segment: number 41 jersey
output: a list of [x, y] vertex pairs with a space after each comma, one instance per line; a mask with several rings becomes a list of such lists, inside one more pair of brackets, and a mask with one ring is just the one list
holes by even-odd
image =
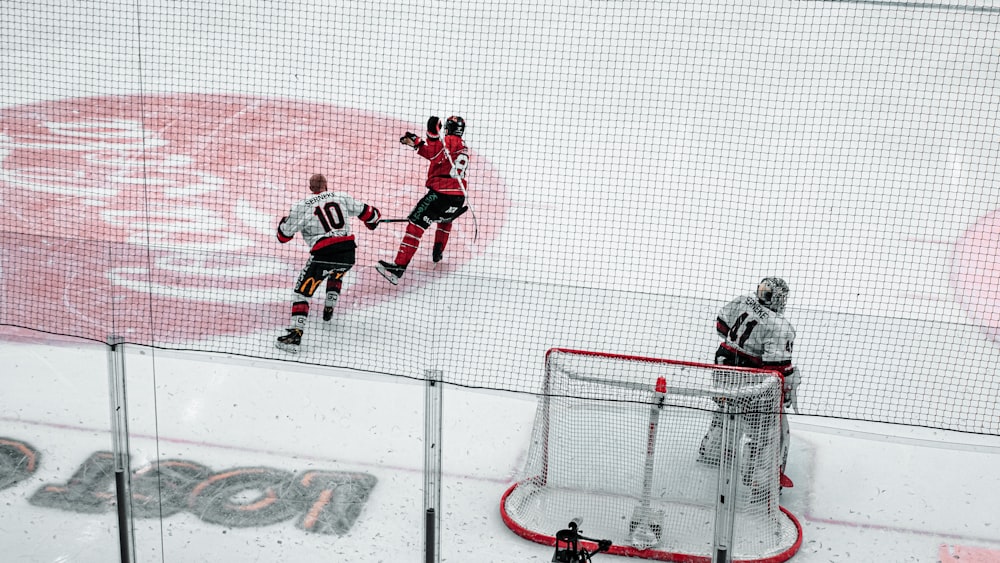
[[782, 315], [771, 310], [760, 303], [754, 294], [750, 294], [732, 300], [720, 312], [717, 321], [717, 330], [724, 340], [721, 346], [735, 353], [741, 365], [749, 367], [778, 366], [787, 366], [791, 364], [795, 330]]

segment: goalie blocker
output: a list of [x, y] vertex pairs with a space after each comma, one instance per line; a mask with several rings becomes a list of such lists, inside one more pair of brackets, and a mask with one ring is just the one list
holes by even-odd
[[[519, 536], [552, 546], [552, 533], [576, 517], [588, 522], [588, 531], [613, 543], [608, 553], [661, 560], [685, 560], [698, 557], [777, 563], [791, 558], [801, 545], [801, 528], [793, 515], [780, 506], [779, 470], [781, 442], [782, 376], [778, 373], [765, 370], [554, 348], [546, 353], [544, 385], [539, 400], [527, 459], [521, 478], [504, 493], [500, 506], [504, 523]], [[722, 399], [727, 406], [720, 451], [721, 464], [698, 463], [700, 442]], [[728, 384], [724, 389], [716, 385], [715, 371], [726, 371]], [[716, 523], [714, 528], [703, 525], [710, 520]]]

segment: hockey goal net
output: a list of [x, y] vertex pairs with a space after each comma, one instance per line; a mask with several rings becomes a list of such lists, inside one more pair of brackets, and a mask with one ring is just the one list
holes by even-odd
[[801, 528], [792, 514], [779, 506], [780, 482], [782, 382], [780, 374], [770, 371], [554, 348], [546, 353], [544, 390], [540, 397], [524, 473], [502, 496], [501, 511], [505, 524], [521, 537], [554, 546], [556, 532], [577, 519], [588, 537], [612, 540], [611, 553], [667, 561], [703, 562], [725, 560], [776, 563], [789, 559], [801, 544]]

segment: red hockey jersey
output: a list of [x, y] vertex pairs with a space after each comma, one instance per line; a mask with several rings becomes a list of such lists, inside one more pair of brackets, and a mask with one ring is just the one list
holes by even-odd
[[441, 138], [429, 138], [417, 147], [418, 154], [430, 161], [426, 187], [444, 195], [467, 195], [468, 185], [466, 178], [466, 172], [470, 162], [469, 152], [462, 138], [456, 135], [445, 135], [443, 143]]

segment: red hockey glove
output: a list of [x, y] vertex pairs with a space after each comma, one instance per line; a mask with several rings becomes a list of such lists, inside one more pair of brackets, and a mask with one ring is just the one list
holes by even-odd
[[375, 230], [378, 226], [380, 221], [381, 215], [379, 210], [373, 206], [366, 206], [360, 217], [364, 222], [366, 227], [370, 230]]
[[438, 116], [432, 116], [428, 119], [427, 126], [427, 134], [429, 139], [435, 139], [439, 138], [442, 127], [442, 123]]

